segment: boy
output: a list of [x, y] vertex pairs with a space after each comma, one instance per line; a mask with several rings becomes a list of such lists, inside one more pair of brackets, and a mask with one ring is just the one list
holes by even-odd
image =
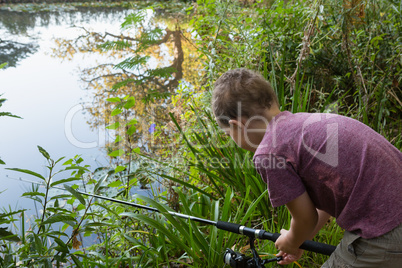
[[331, 216], [335, 217], [338, 224], [346, 230], [343, 239], [323, 267], [402, 267], [402, 153], [392, 145], [383, 137], [367, 126], [353, 119], [333, 114], [318, 114], [281, 112], [276, 96], [270, 84], [260, 75], [246, 69], [235, 69], [225, 73], [215, 82], [212, 102], [213, 112], [220, 127], [242, 148], [254, 152], [253, 160], [256, 168], [267, 185], [271, 202], [274, 207], [286, 205], [292, 217], [290, 229], [282, 231], [275, 245], [283, 259], [279, 264], [289, 264], [300, 258], [303, 252], [298, 248], [305, 240], [312, 239]]

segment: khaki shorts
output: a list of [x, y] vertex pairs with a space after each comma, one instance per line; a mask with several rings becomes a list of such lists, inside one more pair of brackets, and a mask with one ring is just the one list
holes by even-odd
[[328, 260], [323, 264], [322, 268], [356, 268], [354, 267], [369, 268], [375, 267], [382, 268], [402, 268], [402, 224], [391, 231], [382, 236], [370, 239], [365, 239], [353, 233], [346, 231], [342, 240]]

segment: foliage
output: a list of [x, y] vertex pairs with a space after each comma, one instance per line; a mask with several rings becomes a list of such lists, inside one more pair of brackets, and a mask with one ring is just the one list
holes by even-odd
[[[122, 34], [91, 32], [82, 28], [83, 34], [78, 38], [73, 40], [61, 39], [56, 40], [57, 47], [54, 51], [54, 55], [63, 59], [70, 59], [79, 54], [94, 54], [105, 56], [105, 63], [81, 70], [82, 78], [88, 90], [94, 92], [94, 104], [86, 108], [91, 116], [90, 125], [95, 128], [106, 126], [112, 127], [116, 135], [124, 138], [118, 143], [112, 143], [107, 145], [109, 151], [126, 150], [139, 144], [143, 149], [152, 142], [157, 142], [169, 133], [158, 131], [163, 126], [170, 120], [166, 111], [171, 106], [170, 97], [175, 94], [181, 81], [190, 83], [196, 88], [199, 82], [197, 70], [201, 68], [201, 63], [197, 58], [196, 49], [190, 41], [185, 22], [171, 22], [163, 16], [169, 14], [170, 9], [149, 9], [136, 11], [126, 17], [122, 25]], [[116, 102], [106, 101], [110, 99], [119, 98], [123, 99], [125, 97], [135, 98], [135, 107], [123, 111], [112, 115]], [[127, 122], [134, 118], [137, 122], [134, 133], [130, 133], [128, 140], [126, 130], [120, 122]], [[151, 140], [149, 129], [154, 123], [160, 138]], [[185, 21], [184, 15], [176, 14], [175, 16]]]
[[[228, 69], [246, 67], [260, 72], [272, 83], [278, 95], [281, 108], [295, 112], [334, 112], [354, 117], [369, 125], [401, 149], [401, 117], [400, 6], [391, 1], [252, 1], [227, 1], [199, 0], [186, 9], [193, 16], [189, 24], [170, 23], [157, 16], [148, 18], [146, 10], [133, 13], [121, 23], [127, 34], [95, 33], [83, 29], [84, 35], [79, 40], [59, 40], [58, 56], [68, 58], [77, 53], [98, 53], [120, 62], [101, 65], [83, 71], [83, 77], [97, 93], [95, 100], [99, 106], [92, 109], [94, 127], [105, 125], [114, 135], [115, 141], [106, 148], [112, 160], [112, 166], [90, 171], [78, 156], [65, 162], [64, 168], [56, 172], [55, 165], [62, 160], [53, 161], [44, 149], [38, 148], [48, 162], [49, 177], [24, 169], [12, 169], [39, 178], [45, 186], [44, 194], [36, 187], [23, 195], [43, 206], [43, 213], [32, 221], [28, 231], [22, 223], [20, 230], [3, 230], [0, 237], [4, 249], [0, 256], [0, 261], [8, 265], [48, 266], [52, 264], [69, 267], [223, 267], [222, 253], [229, 247], [248, 254], [247, 238], [171, 216], [167, 211], [174, 211], [207, 219], [227, 221], [276, 232], [283, 228], [289, 228], [290, 216], [285, 208], [271, 208], [266, 187], [252, 166], [251, 155], [238, 147], [218, 128], [209, 108], [210, 90], [217, 77]], [[132, 210], [122, 205], [93, 199], [78, 193], [76, 189], [149, 205], [160, 210], [160, 214]], [[314, 240], [337, 245], [343, 233], [333, 219], [320, 232]], [[307, 252], [300, 261], [302, 267], [320, 267], [327, 257]], [[267, 256], [276, 252], [272, 242], [258, 241], [258, 251]], [[172, 61], [151, 66], [150, 59], [164, 59], [163, 46], [170, 52]], [[0, 223], [12, 224], [17, 211], [1, 213]], [[64, 187], [69, 193], [49, 195], [50, 187], [75, 182]], [[148, 188], [148, 196], [138, 196], [139, 187]], [[70, 176], [56, 177], [54, 173], [74, 171]], [[163, 119], [153, 121], [150, 111]], [[94, 242], [86, 243], [84, 238], [94, 238]]]
[[76, 10], [79, 8], [97, 8], [101, 7], [106, 8], [133, 8], [138, 10], [151, 7], [152, 6], [156, 8], [167, 9], [175, 13], [183, 12], [188, 6], [182, 1], [170, 0], [168, 1], [164, 0], [144, 1], [139, 0], [125, 1], [101, 1], [83, 0], [79, 1], [73, 0], [66, 0], [62, 1], [58, 0], [43, 1], [39, 0], [26, 1], [10, 0], [2, 0], [0, 3], [0, 10], [6, 10], [26, 13], [49, 12], [71, 11]]
[[260, 1], [246, 9], [237, 4], [223, 3], [215, 1], [198, 1], [196, 12], [201, 16], [195, 16], [192, 22], [195, 29], [200, 36], [199, 46], [209, 61], [208, 65], [210, 84], [221, 73], [231, 68], [240, 66], [259, 71], [269, 79], [277, 91], [282, 108], [295, 111], [285, 98], [300, 97], [296, 93], [296, 86], [301, 89], [311, 87], [311, 94], [305, 103], [309, 105], [308, 111], [330, 111], [346, 115], [362, 121], [386, 137], [399, 148], [401, 144], [401, 127], [398, 123], [401, 119], [401, 62], [399, 57], [401, 48], [401, 7], [398, 3], [390, 1], [334, 1]]
[[[30, 222], [30, 228], [25, 232], [25, 212], [21, 211], [11, 212], [7, 214], [2, 214], [3, 223], [8, 218], [9, 223], [17, 220], [12, 217], [17, 213], [21, 213], [22, 218], [21, 223], [20, 238], [15, 237], [12, 241], [16, 241], [20, 244], [2, 243], [4, 249], [2, 252], [3, 258], [0, 257], [0, 263], [2, 263], [2, 267], [15, 267], [16, 265], [29, 266], [39, 265], [42, 267], [52, 267], [52, 262], [61, 263], [67, 262], [67, 257], [72, 257], [69, 250], [77, 242], [75, 230], [79, 230], [84, 225], [83, 222], [76, 219], [79, 210], [78, 207], [72, 205], [76, 197], [81, 202], [86, 214], [90, 206], [90, 201], [88, 204], [76, 193], [74, 189], [70, 188], [72, 195], [60, 194], [50, 194], [51, 188], [63, 183], [80, 180], [82, 176], [87, 169], [74, 163], [58, 171], [54, 168], [63, 158], [54, 161], [42, 147], [38, 146], [39, 152], [46, 158], [48, 165], [49, 176], [45, 177], [33, 171], [16, 168], [7, 168], [10, 170], [16, 171], [33, 176], [41, 181], [39, 184], [45, 185], [45, 193], [41, 192], [37, 185], [32, 185], [32, 191], [26, 192], [21, 196], [31, 199], [42, 207], [42, 216], [37, 218], [32, 222]], [[70, 178], [56, 180], [58, 174], [64, 172], [72, 172]], [[69, 237], [64, 231], [69, 227], [75, 229]], [[61, 205], [59, 200], [65, 198], [70, 198], [66, 205]], [[52, 227], [56, 223], [64, 223], [64, 227], [56, 229]], [[70, 209], [67, 209], [68, 204], [72, 204]], [[2, 237], [2, 242], [8, 238]]]

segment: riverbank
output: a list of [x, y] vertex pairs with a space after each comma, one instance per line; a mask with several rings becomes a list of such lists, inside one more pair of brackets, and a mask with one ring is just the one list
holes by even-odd
[[116, 8], [120, 7], [121, 8], [144, 9], [152, 6], [156, 9], [165, 10], [166, 8], [170, 12], [174, 12], [185, 13], [183, 9], [186, 1], [175, 0], [165, 1], [158, 1], [160, 0], [150, 1], [146, 0], [142, 1], [135, 0], [135, 1], [106, 0], [98, 1], [85, 0], [81, 1], [73, 0], [67, 0], [63, 1], [57, 0], [0, 0], [0, 10], [23, 12], [56, 11], [63, 11], [74, 10], [81, 7], [96, 8]]
[[[77, 0], [0, 0], [0, 4], [13, 4], [30, 3], [34, 4], [47, 3], [70, 3], [77, 2]], [[123, 2], [125, 1], [115, 0], [104, 0], [100, 1], [96, 1], [99, 2], [107, 3], [116, 2]], [[87, 2], [94, 2], [90, 0], [82, 0], [78, 2], [84, 3]]]

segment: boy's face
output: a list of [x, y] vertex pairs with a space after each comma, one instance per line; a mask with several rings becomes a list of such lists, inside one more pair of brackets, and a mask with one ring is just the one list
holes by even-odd
[[231, 125], [224, 127], [222, 127], [222, 129], [226, 135], [230, 136], [233, 141], [240, 147], [244, 149], [245, 149], [247, 142], [245, 138], [246, 136], [243, 129], [237, 125], [232, 123], [229, 124]]
[[229, 120], [229, 126], [225, 126], [218, 122], [218, 124], [225, 133], [225, 134], [230, 136], [235, 143], [240, 147], [251, 152], [255, 152], [265, 133], [265, 128], [260, 128], [256, 126], [255, 122], [249, 118], [243, 117], [238, 120]]

